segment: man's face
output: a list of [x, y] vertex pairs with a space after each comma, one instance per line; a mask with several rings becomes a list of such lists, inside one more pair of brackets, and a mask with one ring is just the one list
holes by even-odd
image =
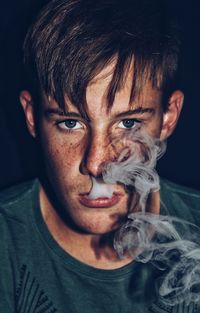
[[84, 119], [74, 105], [68, 101], [67, 104], [67, 114], [64, 116], [62, 111], [54, 100], [44, 100], [41, 115], [40, 129], [41, 143], [44, 155], [47, 173], [49, 179], [57, 198], [62, 205], [62, 209], [67, 211], [73, 221], [78, 228], [89, 233], [102, 234], [114, 230], [123, 216], [127, 214], [130, 197], [123, 185], [115, 184], [113, 198], [107, 198], [87, 199], [92, 186], [92, 177], [97, 177], [101, 176], [102, 166], [115, 158], [118, 153], [112, 144], [112, 138], [120, 136], [129, 129], [135, 127], [140, 121], [140, 126], [145, 128], [148, 133], [155, 137], [159, 137], [161, 131], [163, 119], [163, 115], [161, 103], [161, 93], [152, 89], [150, 83], [145, 86], [140, 96], [130, 106], [129, 101], [131, 82], [131, 77], [128, 77], [125, 85], [121, 91], [117, 93], [111, 111], [107, 112], [106, 93], [111, 77], [108, 73], [109, 69], [106, 69], [96, 77], [87, 88], [87, 110], [88, 120]]
[[[61, 208], [66, 212], [78, 229], [90, 234], [104, 234], [116, 229], [123, 217], [127, 215], [130, 202], [134, 196], [128, 193], [122, 184], [115, 184], [112, 198], [105, 198], [89, 199], [88, 194], [92, 187], [92, 177], [101, 177], [103, 165], [119, 157], [120, 152], [112, 142], [112, 138], [121, 138], [129, 130], [139, 124], [150, 135], [154, 137], [164, 139], [170, 135], [175, 127], [182, 106], [183, 94], [178, 91], [171, 96], [167, 113], [163, 114], [161, 102], [161, 92], [152, 88], [150, 83], [145, 84], [139, 97], [136, 97], [133, 103], [129, 104], [131, 84], [131, 72], [127, 77], [124, 87], [117, 93], [111, 110], [108, 113], [106, 97], [107, 90], [111, 77], [111, 68], [107, 67], [89, 84], [86, 94], [88, 119], [84, 119], [73, 104], [66, 100], [67, 115], [63, 113], [58, 104], [53, 100], [45, 98], [42, 104], [38, 129], [48, 178]], [[25, 91], [21, 93], [21, 102], [24, 109], [29, 130], [33, 136], [37, 136], [33, 113], [33, 107], [31, 103], [31, 95]]]

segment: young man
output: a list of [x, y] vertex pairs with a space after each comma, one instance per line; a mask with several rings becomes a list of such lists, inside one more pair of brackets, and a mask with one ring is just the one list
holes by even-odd
[[[103, 180], [103, 174], [106, 164], [118, 160], [123, 147], [120, 140], [117, 145], [113, 144], [113, 138], [121, 138], [138, 126], [150, 137], [156, 140], [164, 141], [171, 135], [176, 126], [183, 102], [183, 93], [175, 89], [174, 82], [176, 72], [179, 46], [176, 29], [161, 1], [129, 0], [122, 1], [112, 0], [57, 0], [49, 3], [42, 11], [27, 35], [24, 46], [27, 75], [27, 89], [21, 92], [20, 98], [24, 111], [29, 132], [38, 142], [44, 167], [40, 179], [29, 182], [5, 191], [1, 195], [1, 252], [0, 312], [34, 313], [77, 312], [184, 312], [196, 312], [200, 309], [197, 302], [191, 302], [187, 308], [183, 302], [174, 306], [165, 303], [157, 291], [157, 278], [163, 274], [150, 263], [145, 264], [137, 263], [129, 254], [120, 259], [113, 245], [113, 238], [130, 213], [130, 203], [134, 203], [134, 212], [140, 211], [138, 194], [134, 189], [117, 182], [112, 185], [113, 192], [109, 196], [105, 196], [104, 192], [97, 196], [90, 197], [94, 182], [106, 188], [110, 187]], [[156, 216], [163, 213], [166, 206], [169, 215], [180, 217], [192, 222], [199, 216], [200, 195], [196, 192], [175, 185], [169, 182], [161, 181], [161, 191], [149, 192], [145, 211]], [[143, 156], [147, 148], [144, 144]]]

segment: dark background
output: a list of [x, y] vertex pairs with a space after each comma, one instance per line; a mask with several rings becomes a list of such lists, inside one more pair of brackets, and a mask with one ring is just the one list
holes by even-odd
[[[27, 132], [22, 111], [18, 99], [18, 95], [23, 86], [22, 63], [22, 44], [28, 26], [39, 9], [39, 8], [48, 1], [24, 0], [19, 1], [13, 0], [0, 5], [0, 40], [1, 44], [0, 51], [0, 147], [0, 188], [2, 188], [35, 176], [36, 174], [37, 154], [34, 142]], [[199, 97], [200, 89], [200, 4], [196, 1], [191, 1], [169, 0], [170, 7], [179, 18], [182, 29], [183, 45], [180, 63], [179, 74], [180, 79], [179, 84], [185, 94], [185, 102], [183, 111], [178, 125], [174, 134], [168, 142], [168, 147], [166, 155], [162, 158], [158, 165], [159, 174], [175, 182], [194, 188], [200, 189], [200, 151], [199, 147], [200, 125], [200, 101]]]

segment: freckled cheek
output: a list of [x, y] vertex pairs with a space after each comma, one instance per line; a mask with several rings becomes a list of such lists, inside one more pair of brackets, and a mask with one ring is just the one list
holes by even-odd
[[57, 171], [61, 172], [65, 169], [69, 169], [69, 170], [75, 167], [79, 168], [79, 166], [83, 157], [84, 153], [84, 148], [85, 144], [81, 141], [80, 141], [75, 144], [73, 143], [75, 142], [66, 142], [68, 141], [62, 142], [56, 141], [52, 140], [54, 141], [49, 141], [45, 143], [45, 155], [47, 163]]

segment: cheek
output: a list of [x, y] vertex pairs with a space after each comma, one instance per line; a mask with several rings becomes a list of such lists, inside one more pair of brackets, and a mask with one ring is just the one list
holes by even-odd
[[162, 128], [163, 123], [163, 119], [162, 115], [159, 115], [155, 117], [148, 126], [147, 129], [149, 135], [155, 138], [159, 138], [160, 136], [160, 135]]
[[64, 140], [58, 140], [58, 138], [47, 136], [49, 137], [45, 136], [42, 139], [42, 147], [45, 160], [45, 163], [47, 167], [48, 171], [53, 171], [55, 175], [56, 173], [62, 176], [64, 176], [61, 174], [66, 174], [66, 170], [70, 176], [72, 169], [76, 168], [78, 169], [80, 165], [82, 158], [84, 154], [84, 142], [82, 141], [77, 142], [79, 143], [75, 143], [71, 141], [66, 139]]

